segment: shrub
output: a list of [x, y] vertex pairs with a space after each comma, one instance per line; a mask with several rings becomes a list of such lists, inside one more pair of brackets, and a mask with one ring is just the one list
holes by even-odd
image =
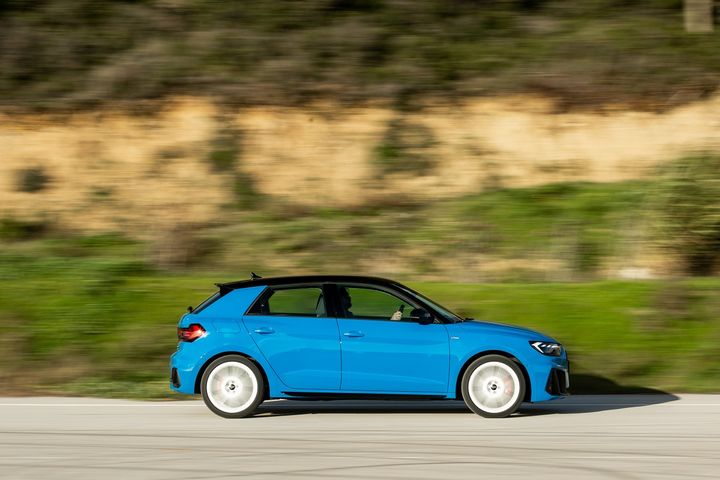
[[217, 132], [211, 144], [211, 148], [208, 154], [207, 159], [212, 171], [216, 173], [225, 173], [232, 174], [232, 181], [231, 188], [234, 199], [233, 206], [243, 209], [253, 208], [259, 198], [252, 176], [237, 169], [242, 149], [242, 132], [233, 127], [225, 126]]
[[45, 189], [50, 180], [50, 178], [45, 171], [43, 167], [29, 167], [21, 170], [17, 172], [17, 190], [21, 192], [32, 193], [40, 191]]
[[196, 264], [218, 250], [219, 246], [217, 240], [201, 236], [198, 232], [202, 228], [198, 225], [188, 224], [179, 224], [168, 229], [161, 234], [150, 248], [150, 264], [156, 268], [169, 270], [186, 268]]
[[236, 161], [240, 155], [241, 151], [241, 133], [235, 129], [230, 127], [226, 127], [218, 131], [211, 144], [211, 149], [208, 154], [207, 159], [213, 171], [217, 173], [225, 173], [232, 172], [235, 168]]
[[182, 148], [169, 146], [161, 149], [157, 151], [156, 156], [158, 159], [165, 160], [171, 160], [181, 158], [185, 156], [185, 152]]
[[713, 273], [717, 267], [720, 259], [720, 154], [699, 154], [680, 159], [668, 165], [659, 184], [654, 201], [658, 227], [656, 231], [659, 244], [676, 256], [683, 271], [691, 275], [708, 275]]
[[261, 198], [260, 194], [257, 192], [254, 181], [251, 175], [239, 172], [234, 176], [233, 185], [233, 192], [235, 199], [235, 207], [242, 209], [251, 209], [257, 206]]
[[0, 240], [11, 241], [18, 241], [34, 239], [41, 236], [47, 232], [48, 228], [48, 224], [41, 221], [31, 221], [19, 220], [11, 218], [2, 218], [0, 221]]
[[410, 173], [418, 175], [425, 175], [435, 165], [426, 150], [435, 144], [435, 140], [431, 130], [423, 125], [415, 123], [400, 118], [391, 120], [388, 124], [382, 140], [375, 150], [375, 157], [376, 163], [380, 168], [382, 173]]

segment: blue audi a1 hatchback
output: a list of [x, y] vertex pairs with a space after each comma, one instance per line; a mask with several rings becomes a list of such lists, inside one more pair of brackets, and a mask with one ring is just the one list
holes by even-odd
[[463, 399], [471, 410], [485, 417], [504, 417], [514, 413], [522, 402], [539, 402], [566, 396], [569, 383], [567, 355], [562, 345], [548, 336], [523, 328], [462, 318], [415, 291], [397, 282], [379, 278], [356, 276], [306, 276], [263, 278], [254, 275], [250, 280], [219, 284], [219, 291], [181, 318], [178, 329], [179, 345], [171, 360], [171, 388], [181, 393], [200, 394], [211, 411], [223, 417], [243, 417], [251, 414], [263, 400], [278, 398], [334, 398], [406, 396], [434, 399]]

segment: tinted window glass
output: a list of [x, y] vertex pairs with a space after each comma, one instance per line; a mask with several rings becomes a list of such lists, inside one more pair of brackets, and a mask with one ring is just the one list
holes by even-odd
[[322, 290], [320, 287], [303, 287], [301, 288], [275, 289], [266, 292], [263, 296], [253, 307], [249, 314], [266, 315], [307, 316], [325, 317], [326, 313]]
[[215, 293], [205, 300], [199, 305], [193, 309], [192, 314], [196, 314], [203, 310], [220, 298], [220, 292]]
[[411, 312], [416, 306], [389, 293], [375, 289], [358, 287], [345, 287], [339, 286], [339, 293], [340, 303], [347, 318], [361, 318], [398, 321], [410, 321]]
[[422, 299], [427, 304], [433, 308], [448, 320], [454, 322], [462, 322], [465, 320], [463, 318], [432, 300], [426, 296], [420, 293], [405, 287], [403, 290], [410, 294], [418, 297]]

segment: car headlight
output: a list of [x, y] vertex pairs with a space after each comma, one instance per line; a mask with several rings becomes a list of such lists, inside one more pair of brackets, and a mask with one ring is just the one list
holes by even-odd
[[535, 350], [544, 355], [553, 356], [557, 357], [561, 356], [563, 348], [561, 344], [557, 343], [540, 341], [529, 341], [530, 344]]

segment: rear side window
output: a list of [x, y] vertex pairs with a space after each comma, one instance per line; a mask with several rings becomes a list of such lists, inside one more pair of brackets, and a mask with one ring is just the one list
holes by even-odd
[[203, 302], [193, 309], [191, 313], [196, 314], [203, 310], [209, 306], [222, 296], [221, 295], [220, 292], [216, 292], [205, 300]]
[[279, 288], [267, 290], [248, 312], [248, 315], [275, 315], [290, 316], [323, 317], [327, 316], [322, 288], [318, 287], [297, 287], [295, 288]]

